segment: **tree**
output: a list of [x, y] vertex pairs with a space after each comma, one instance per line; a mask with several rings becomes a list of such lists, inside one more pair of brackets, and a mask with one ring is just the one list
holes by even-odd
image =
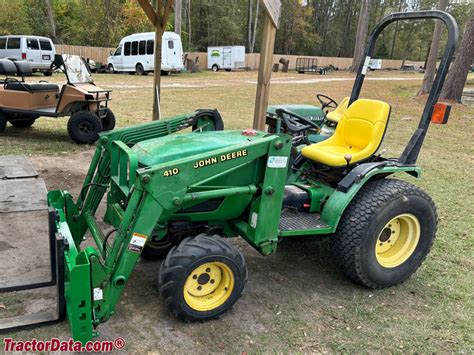
[[[436, 20], [435, 27], [433, 33], [433, 38], [431, 43], [430, 52], [426, 64], [424, 77], [422, 85], [418, 93], [420, 95], [428, 94], [431, 90], [436, 70], [436, 64], [439, 50], [439, 46], [441, 37], [441, 33], [443, 24], [440, 20]], [[437, 8], [440, 10], [444, 11], [448, 4], [448, 0], [439, 0]]]
[[182, 0], [175, 0], [175, 6], [174, 4], [175, 13], [174, 28], [174, 32], [180, 35], [181, 35], [182, 13]]
[[161, 115], [160, 109], [161, 69], [162, 45], [162, 37], [167, 25], [168, 18], [173, 4], [173, 0], [154, 0], [154, 6], [147, 0], [138, 0], [140, 5], [155, 28], [155, 37], [154, 60], [154, 76], [153, 99], [153, 120], [159, 120]]
[[471, 12], [470, 19], [466, 26], [460, 46], [453, 64], [449, 72], [440, 97], [443, 99], [454, 100], [460, 102], [464, 86], [466, 82], [468, 73], [471, 65], [474, 59], [474, 7]]
[[[259, 14], [259, 10], [260, 0], [248, 0], [248, 23], [247, 44], [248, 42], [247, 50], [249, 54], [254, 52], [256, 37], [257, 29]], [[255, 15], [253, 15], [254, 9], [254, 2], [255, 4]]]
[[54, 43], [56, 40], [56, 29], [54, 16], [51, 4], [51, 0], [44, 0], [45, 2], [46, 17], [47, 17], [50, 30], [50, 36]]
[[351, 72], [357, 72], [363, 57], [366, 47], [369, 19], [370, 14], [371, 0], [361, 0], [361, 11], [360, 11], [355, 44], [353, 60], [351, 68]]

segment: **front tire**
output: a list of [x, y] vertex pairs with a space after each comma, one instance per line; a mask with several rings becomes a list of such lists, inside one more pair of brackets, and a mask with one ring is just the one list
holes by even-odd
[[217, 318], [231, 308], [242, 294], [248, 278], [248, 272], [243, 256], [232, 244], [218, 236], [212, 236], [201, 234], [195, 237], [184, 239], [178, 246], [173, 248], [168, 254], [160, 269], [158, 285], [160, 293], [168, 307], [175, 316], [186, 321], [200, 321]]
[[106, 113], [105, 117], [101, 118], [101, 122], [103, 131], [110, 131], [114, 129], [116, 124], [116, 119], [114, 114], [111, 109], [107, 108], [105, 109]]
[[78, 111], [71, 116], [68, 122], [68, 132], [70, 136], [73, 141], [79, 144], [91, 144], [97, 141], [99, 137], [99, 133], [102, 132], [102, 124], [98, 116], [92, 112], [86, 111]]
[[219, 69], [218, 65], [214, 64], [212, 67], [212, 71], [214, 72], [218, 72], [219, 70]]
[[369, 182], [364, 186], [350, 203], [340, 221], [336, 233], [331, 240], [331, 250], [337, 262], [346, 276], [357, 283], [370, 288], [378, 289], [393, 286], [405, 281], [418, 269], [428, 254], [434, 241], [437, 225], [437, 217], [436, 206], [432, 200], [424, 191], [409, 183], [393, 179], [379, 179]]

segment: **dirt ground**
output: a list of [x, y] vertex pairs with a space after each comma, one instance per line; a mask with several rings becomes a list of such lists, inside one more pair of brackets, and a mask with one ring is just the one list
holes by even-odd
[[[97, 340], [124, 338], [127, 344], [124, 350], [131, 353], [154, 352], [202, 353], [283, 352], [474, 352], [472, 286], [473, 264], [472, 217], [474, 201], [472, 193], [472, 150], [473, 109], [456, 106], [451, 120], [456, 119], [446, 128], [432, 128], [421, 160], [427, 177], [420, 183], [440, 205], [440, 228], [432, 255], [414, 276], [404, 284], [390, 289], [375, 291], [359, 287], [345, 279], [330, 256], [327, 239], [283, 241], [274, 255], [264, 258], [240, 239], [233, 241], [244, 254], [249, 270], [250, 277], [246, 291], [231, 311], [216, 321], [186, 324], [173, 318], [160, 298], [156, 285], [160, 264], [141, 260], [138, 264], [114, 315], [108, 322], [99, 326], [100, 336]], [[22, 142], [32, 163], [46, 183], [47, 189], [65, 189], [77, 196], [93, 153], [93, 147], [77, 147], [69, 143], [63, 127], [46, 120], [44, 124], [32, 129], [30, 138], [12, 128], [6, 129], [6, 143]], [[208, 99], [211, 103], [205, 107], [221, 107], [229, 128], [247, 128], [253, 104], [255, 74], [239, 73], [232, 77], [219, 73], [217, 79], [208, 79], [207, 74], [186, 80], [165, 78], [164, 98], [182, 94], [174, 106], [168, 105], [163, 109], [170, 113], [181, 110], [181, 105], [200, 105]], [[368, 89], [376, 95], [380, 92], [397, 107], [391, 124], [404, 126], [386, 139], [394, 152], [400, 149], [400, 136], [407, 137], [415, 126], [422, 104], [412, 97], [422, 77], [404, 76], [387, 73], [368, 84]], [[0, 237], [0, 284], [13, 274], [6, 271], [15, 263], [18, 275], [33, 271], [40, 276], [46, 275], [48, 267], [47, 251], [34, 233], [28, 233], [31, 228], [27, 221], [23, 221], [24, 239], [10, 244], [12, 235]], [[128, 76], [105, 76], [98, 76], [109, 87], [115, 85], [113, 108], [123, 120], [120, 125], [143, 121], [149, 113], [151, 95], [140, 97], [140, 89], [150, 86], [150, 78], [136, 78], [139, 83], [131, 83]], [[316, 83], [338, 97], [350, 89], [351, 83], [343, 74], [335, 75], [334, 82], [314, 82], [323, 78], [307, 75], [300, 77], [294, 74], [277, 76], [273, 102], [314, 102], [314, 91], [310, 85]], [[54, 305], [54, 289], [0, 295], [0, 319], [25, 312], [37, 312]], [[52, 326], [9, 334], [12, 338], [26, 340], [56, 337], [66, 340], [70, 338], [68, 322]], [[241, 94], [245, 101], [237, 95], [227, 102], [222, 103], [222, 85], [235, 86], [233, 93]], [[38, 152], [47, 136], [55, 137], [50, 149]], [[129, 96], [134, 95], [146, 109], [137, 112]], [[455, 160], [464, 167], [465, 172], [455, 168]], [[247, 115], [245, 121], [233, 120], [239, 116]], [[285, 82], [292, 84], [283, 92]], [[199, 92], [193, 90], [198, 87], [207, 89]], [[465, 205], [456, 196], [466, 200]], [[449, 152], [456, 152], [456, 159]], [[12, 148], [11, 153], [19, 152]]]

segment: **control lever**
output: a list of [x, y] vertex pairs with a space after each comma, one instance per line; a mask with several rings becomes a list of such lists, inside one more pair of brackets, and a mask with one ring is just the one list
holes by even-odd
[[350, 163], [351, 159], [352, 161], [352, 156], [351, 154], [347, 154], [343, 156], [345, 157], [344, 158], [346, 162], [346, 172], [348, 172]]

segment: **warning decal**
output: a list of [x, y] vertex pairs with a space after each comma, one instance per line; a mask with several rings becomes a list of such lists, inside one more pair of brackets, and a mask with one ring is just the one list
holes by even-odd
[[288, 157], [276, 156], [269, 156], [267, 163], [267, 166], [270, 168], [286, 168], [287, 166], [288, 161]]
[[136, 233], [134, 233], [128, 247], [129, 250], [133, 252], [141, 253], [147, 240], [147, 237], [143, 235]]

